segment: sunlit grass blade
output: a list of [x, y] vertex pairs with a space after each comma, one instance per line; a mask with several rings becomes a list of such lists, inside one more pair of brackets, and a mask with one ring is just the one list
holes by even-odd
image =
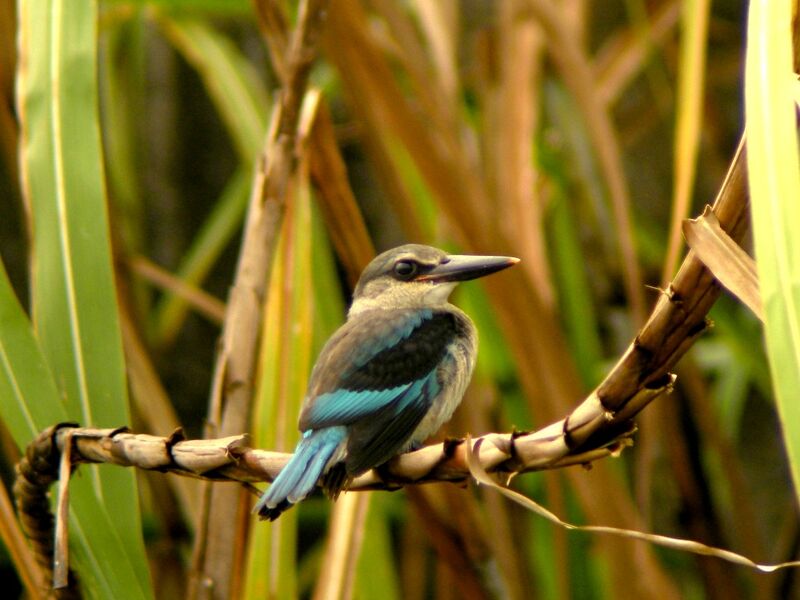
[[114, 21], [103, 29], [102, 62], [100, 66], [102, 131], [110, 198], [113, 203], [116, 226], [121, 233], [126, 248], [130, 251], [141, 251], [146, 238], [141, 185], [141, 158], [139, 154], [143, 133], [138, 126], [144, 104], [145, 58], [145, 35], [143, 19], [140, 11], [122, 21]]
[[[21, 450], [41, 431], [52, 424], [68, 421], [68, 417], [51, 371], [35, 337], [29, 320], [16, 299], [2, 264], [0, 264], [0, 399], [0, 416]], [[84, 590], [89, 597], [98, 598], [118, 597], [123, 598], [148, 597], [139, 589], [140, 584], [130, 579], [131, 575], [117, 545], [119, 540], [104, 541], [110, 531], [110, 522], [104, 508], [86, 485], [89, 479], [75, 480], [83, 489], [79, 491], [72, 485], [72, 517], [71, 521], [72, 565], [79, 572]], [[126, 593], [112, 580], [119, 576], [121, 584], [133, 586]], [[116, 566], [107, 561], [123, 560]]]
[[392, 600], [402, 597], [400, 591], [396, 568], [397, 560], [394, 555], [391, 534], [391, 508], [394, 498], [381, 494], [375, 494], [370, 500], [370, 508], [364, 530], [364, 536], [355, 579], [356, 597], [363, 598], [370, 598], [378, 589], [381, 599]]
[[[307, 170], [297, 176], [296, 194], [288, 205], [267, 290], [267, 302], [264, 318], [253, 423], [253, 440], [256, 446], [291, 451], [298, 437], [296, 418], [305, 392], [312, 359], [313, 342], [314, 282], [312, 260], [311, 194]], [[297, 596], [296, 563], [296, 522], [299, 508], [286, 512], [278, 521], [271, 524], [254, 520], [251, 526], [249, 549], [246, 560], [244, 598], [293, 597]]]
[[68, 417], [59, 396], [52, 373], [33, 333], [29, 319], [18, 302], [1, 262], [0, 265], [0, 399], [0, 416], [20, 448], [24, 448], [41, 430], [55, 423], [66, 421]]
[[[27, 316], [19, 304], [0, 262], [0, 399], [0, 418], [11, 433], [19, 448], [23, 449], [40, 431], [53, 424], [69, 420], [51, 371], [35, 337]], [[73, 547], [73, 566], [79, 571], [87, 596], [98, 598], [109, 597], [136, 598], [148, 596], [138, 591], [138, 583], [125, 595], [108, 577], [129, 577], [124, 561], [117, 569], [105, 561], [125, 559], [117, 554], [120, 549], [103, 541], [110, 525], [104, 507], [100, 505], [91, 490], [76, 491], [73, 485], [71, 532]], [[89, 480], [83, 479], [83, 489]]]
[[[114, 427], [129, 423], [125, 377], [111, 260], [98, 115], [97, 66], [97, 5], [90, 2], [74, 3], [35, 1], [20, 6], [20, 65], [18, 87], [22, 120], [22, 155], [23, 187], [32, 211], [33, 250], [32, 307], [35, 326], [44, 355], [52, 371], [69, 418], [87, 425]], [[79, 546], [76, 558], [89, 595], [122, 598], [147, 597], [152, 595], [142, 541], [134, 474], [122, 469], [100, 471], [92, 468], [72, 482], [73, 529], [83, 533], [88, 544]]]
[[[33, 333], [29, 319], [17, 300], [3, 264], [0, 260], [0, 399], [0, 421], [5, 429], [11, 434], [19, 449], [24, 448], [38, 432], [53, 423], [66, 421], [66, 414], [61, 404], [52, 375]], [[0, 532], [7, 549], [29, 594], [34, 597], [39, 593], [38, 586], [51, 584], [43, 580], [45, 575], [35, 563], [30, 548], [26, 543], [19, 523], [12, 507], [4, 505], [12, 503], [4, 486], [0, 502], [3, 506], [1, 520], [8, 520], [0, 525]]]
[[762, 0], [750, 2], [747, 42], [745, 92], [746, 105], [747, 161], [760, 289], [764, 308], [766, 345], [778, 410], [797, 497], [800, 504], [800, 404], [796, 395], [800, 386], [800, 242], [796, 231], [800, 218], [800, 166], [794, 97], [797, 83], [792, 64], [792, 2], [788, 0]]
[[674, 146], [674, 175], [672, 213], [669, 246], [662, 276], [662, 285], [666, 285], [675, 273], [683, 246], [681, 235], [681, 222], [689, 215], [697, 165], [697, 157], [699, 148], [704, 88], [707, 34], [710, 6], [709, 0], [694, 0], [684, 3], [682, 10], [682, 28], [678, 90], [676, 127]]
[[202, 14], [209, 16], [231, 17], [238, 16], [249, 16], [252, 12], [252, 4], [246, 0], [105, 0], [109, 5], [129, 5], [154, 6], [169, 10], [176, 13], [189, 13], [193, 15]]

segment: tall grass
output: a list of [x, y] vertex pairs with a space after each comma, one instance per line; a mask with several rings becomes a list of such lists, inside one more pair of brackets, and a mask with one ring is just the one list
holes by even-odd
[[[123, 426], [166, 436], [180, 422], [190, 436], [223, 422], [229, 393], [223, 369], [213, 378], [220, 301], [228, 301], [224, 353], [252, 353], [251, 373], [237, 419], [260, 447], [289, 450], [296, 439], [296, 415], [317, 350], [343, 318], [350, 290], [373, 251], [411, 240], [458, 251], [518, 255], [521, 267], [483, 282], [463, 285], [453, 297], [476, 321], [482, 338], [478, 369], [461, 408], [439, 436], [531, 429], [559, 419], [599, 382], [633, 338], [659, 292], [647, 288], [667, 283], [685, 249], [678, 235], [681, 218], [699, 213], [719, 188], [746, 120], [755, 245], [766, 318], [765, 329], [732, 297], [723, 297], [712, 313], [716, 325], [679, 364], [676, 391], [645, 411], [635, 448], [591, 468], [517, 477], [513, 486], [571, 521], [651, 530], [744, 551], [762, 563], [796, 558], [800, 544], [797, 455], [796, 248], [793, 238], [799, 182], [789, 2], [690, 2], [521, 2], [332, 1], [327, 9], [308, 84], [293, 79], [298, 11], [317, 2], [103, 1], [30, 0], [17, 4], [17, 129], [0, 117], [0, 139], [20, 148], [21, 184], [13, 154], [3, 153], [1, 209], [20, 198], [19, 223], [0, 219], [0, 252], [9, 273], [27, 272], [31, 298], [21, 298], [0, 270], [0, 419], [4, 474], [38, 430], [66, 419], [103, 427]], [[103, 465], [73, 477], [71, 533], [74, 569], [91, 597], [552, 598], [792, 597], [800, 591], [792, 574], [755, 575], [743, 568], [628, 541], [556, 530], [488, 490], [437, 484], [394, 493], [345, 494], [336, 504], [315, 496], [273, 524], [252, 521], [249, 494], [191, 486], [168, 476], [139, 478], [123, 469]], [[263, 201], [276, 203], [274, 238], [256, 262], [239, 235]], [[14, 549], [0, 578], [31, 593], [41, 575]], [[235, 314], [237, 262], [264, 285]], [[10, 550], [16, 523], [0, 509], [0, 534]], [[233, 319], [247, 318], [252, 349], [232, 332]], [[0, 43], [2, 63], [14, 60], [14, 47]], [[280, 183], [271, 167], [281, 152]]]

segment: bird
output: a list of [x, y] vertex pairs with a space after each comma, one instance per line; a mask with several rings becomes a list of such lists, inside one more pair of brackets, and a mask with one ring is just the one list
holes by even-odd
[[356, 285], [346, 321], [325, 343], [313, 368], [298, 420], [301, 436], [293, 455], [252, 509], [260, 519], [274, 521], [287, 509], [306, 498], [319, 484], [333, 500], [355, 477], [410, 449], [416, 448], [451, 418], [470, 381], [477, 354], [477, 330], [468, 315], [447, 301], [457, 283], [489, 275], [520, 262], [514, 257], [449, 254], [437, 248], [416, 244], [406, 244], [381, 253], [366, 266]]

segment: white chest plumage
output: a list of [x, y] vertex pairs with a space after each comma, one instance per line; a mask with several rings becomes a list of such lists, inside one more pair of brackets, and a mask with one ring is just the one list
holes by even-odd
[[460, 403], [472, 376], [478, 343], [477, 331], [469, 317], [459, 309], [451, 305], [447, 307], [455, 313], [461, 326], [459, 334], [448, 347], [446, 357], [438, 368], [437, 375], [442, 390], [433, 401], [429, 410], [411, 436], [405, 449], [419, 445], [436, 432], [451, 416]]

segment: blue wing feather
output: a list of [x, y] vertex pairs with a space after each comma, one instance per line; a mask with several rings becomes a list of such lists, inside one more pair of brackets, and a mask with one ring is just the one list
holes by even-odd
[[412, 435], [430, 408], [431, 404], [441, 390], [435, 368], [425, 377], [416, 381], [390, 403], [369, 416], [350, 425], [348, 429], [347, 457], [345, 461], [347, 472], [354, 475], [384, 463], [403, 450], [407, 449]]
[[358, 391], [342, 390], [319, 397], [308, 417], [307, 422], [312, 429], [328, 427], [334, 424], [349, 424], [347, 470], [351, 473], [356, 473], [386, 461], [400, 450], [426, 413], [432, 401], [439, 392], [439, 384], [434, 369], [426, 377], [404, 385], [384, 390], [366, 390]]
[[321, 353], [311, 377], [308, 395], [301, 414], [299, 423], [301, 431], [335, 425], [349, 424], [379, 411], [406, 393], [416, 381], [424, 379], [439, 364], [458, 331], [455, 318], [450, 312], [425, 310], [394, 311], [390, 316], [384, 311], [359, 316], [347, 322], [328, 343]]
[[413, 386], [414, 382], [382, 390], [361, 390], [357, 391], [345, 389], [338, 390], [318, 396], [306, 414], [304, 424], [307, 428], [316, 429], [333, 425], [345, 425], [368, 416], [380, 410], [404, 394]]

